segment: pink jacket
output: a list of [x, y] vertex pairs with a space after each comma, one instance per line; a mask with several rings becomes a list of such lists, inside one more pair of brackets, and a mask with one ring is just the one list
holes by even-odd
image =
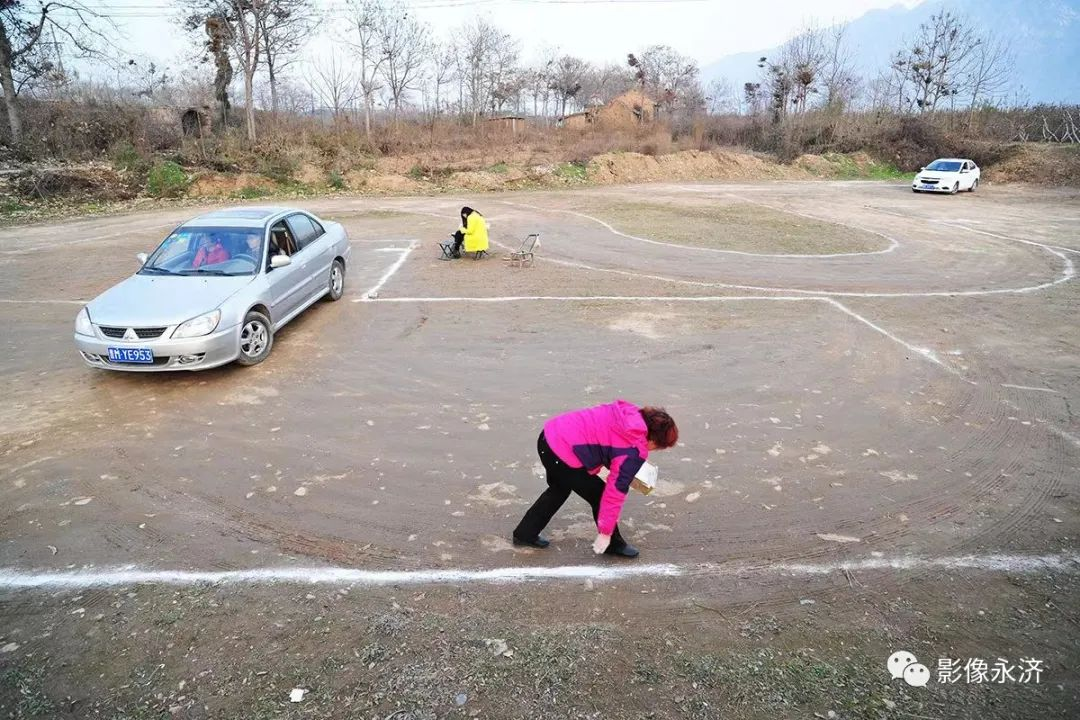
[[638, 407], [620, 399], [612, 403], [573, 411], [550, 419], [544, 426], [544, 435], [550, 447], [563, 462], [574, 468], [585, 468], [592, 474], [598, 473], [601, 467], [608, 467], [609, 473], [601, 499], [597, 522], [598, 531], [608, 536], [613, 532], [632, 480], [648, 456], [647, 429]]

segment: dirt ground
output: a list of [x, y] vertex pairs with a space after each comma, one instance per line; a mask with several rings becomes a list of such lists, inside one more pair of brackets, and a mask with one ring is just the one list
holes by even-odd
[[[0, 410], [0, 718], [188, 718], [1073, 718], [1079, 712], [1080, 440], [1076, 266], [1080, 199], [1075, 192], [993, 187], [952, 197], [914, 196], [905, 185], [868, 182], [759, 182], [738, 184], [682, 183], [484, 196], [321, 199], [303, 206], [346, 225], [354, 247], [344, 299], [316, 305], [278, 333], [272, 356], [260, 366], [168, 375], [111, 374], [82, 367], [70, 336], [80, 305], [136, 269], [134, 257], [199, 209], [181, 208], [0, 230], [0, 294], [6, 387]], [[621, 526], [643, 553], [635, 562], [592, 556], [592, 519], [576, 497], [554, 518], [547, 551], [513, 547], [509, 531], [544, 485], [534, 446], [543, 420], [559, 411], [618, 398], [666, 406], [682, 429], [680, 446], [653, 456], [662, 471], [657, 493], [628, 498]], [[443, 262], [438, 249], [464, 203], [488, 216], [494, 255]], [[1041, 660], [1039, 681], [942, 682], [938, 662], [948, 658], [1014, 665]], [[885, 660], [897, 650], [915, 654], [933, 676], [925, 688], [890, 677]], [[514, 268], [500, 257], [530, 232], [542, 233], [536, 264]], [[132, 572], [193, 571], [214, 582], [156, 575], [139, 582]]]

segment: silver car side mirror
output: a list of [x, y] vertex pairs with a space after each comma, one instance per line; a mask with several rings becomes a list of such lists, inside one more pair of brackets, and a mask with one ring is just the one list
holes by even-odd
[[136, 257], [140, 264], [141, 265], [145, 265], [147, 261], [148, 257], [147, 253], [136, 253]]
[[272, 256], [270, 266], [272, 269], [285, 267], [291, 264], [291, 257], [279, 254]]

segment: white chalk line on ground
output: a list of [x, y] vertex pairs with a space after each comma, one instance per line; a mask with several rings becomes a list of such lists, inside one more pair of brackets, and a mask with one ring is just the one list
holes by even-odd
[[205, 584], [235, 584], [258, 585], [284, 583], [382, 586], [404, 584], [497, 583], [517, 583], [541, 580], [574, 580], [579, 579], [614, 580], [647, 576], [678, 576], [683, 573], [677, 566], [665, 564], [602, 566], [511, 567], [489, 569], [367, 570], [343, 567], [283, 567], [228, 571], [149, 570], [131, 566], [117, 568], [76, 570], [63, 572], [25, 572], [8, 569], [0, 570], [0, 589], [78, 589], [139, 584], [186, 586]]
[[[1055, 435], [1077, 447], [1080, 448], [1080, 438], [1064, 429], [1054, 424], [1036, 417], [1035, 421]], [[1029, 412], [1006, 397], [999, 400], [1007, 407], [1019, 413], [1027, 414]]]
[[369, 302], [386, 303], [433, 303], [478, 304], [526, 302], [587, 302], [591, 301], [697, 303], [764, 301], [797, 302], [819, 302], [835, 308], [843, 313], [947, 372], [973, 385], [977, 383], [964, 377], [961, 373], [944, 362], [931, 350], [913, 345], [854, 311], [833, 298], [797, 296], [629, 296], [596, 295], [592, 296], [501, 296], [479, 297], [452, 296], [444, 297], [410, 297], [380, 298]]
[[1002, 383], [1001, 387], [1030, 391], [1035, 391], [1053, 394], [1058, 394], [1058, 391], [1048, 388], [1036, 387]]
[[369, 302], [384, 303], [498, 303], [521, 302], [575, 302], [598, 301], [650, 302], [685, 302], [689, 303], [735, 301], [780, 301], [829, 302], [828, 298], [792, 296], [636, 296], [604, 295], [528, 296], [457, 296], [403, 297], [379, 298]]
[[542, 581], [613, 581], [649, 577], [721, 577], [759, 575], [817, 576], [839, 571], [905, 571], [934, 569], [1032, 574], [1043, 572], [1080, 572], [1080, 554], [1034, 555], [992, 554], [936, 557], [908, 556], [863, 558], [822, 563], [743, 563], [688, 565], [664, 564], [579, 565], [546, 567], [510, 567], [475, 569], [369, 570], [345, 567], [278, 567], [228, 571], [156, 570], [131, 566], [53, 571], [26, 571], [10, 568], [0, 569], [0, 590], [59, 590], [78, 591], [93, 588], [142, 585], [191, 586], [212, 584], [223, 585], [321, 584], [365, 586], [464, 584], [470, 583], [509, 584]]
[[686, 250], [766, 258], [809, 259], [830, 259], [883, 254], [893, 252], [900, 245], [895, 239], [877, 231], [818, 218], [801, 213], [778, 208], [756, 201], [746, 202], [804, 218], [865, 231], [888, 241], [890, 246], [882, 250], [861, 252], [808, 254], [767, 253], [758, 253], [718, 248], [696, 246], [662, 241], [628, 234], [618, 230], [610, 224], [598, 218], [577, 211], [554, 208], [544, 208], [532, 205], [507, 201], [498, 201], [502, 204], [548, 212], [557, 212], [577, 216], [599, 224], [612, 233], [625, 238], [649, 244]]
[[[1072, 259], [1061, 253], [1066, 252], [1080, 254], [1078, 250], [1066, 247], [1053, 245], [1032, 240], [995, 233], [971, 227], [960, 222], [947, 220], [935, 220], [934, 222], [973, 233], [1011, 242], [1020, 243], [1040, 248], [1056, 256], [1062, 260], [1065, 268], [1064, 273], [1067, 277], [1049, 284], [1056, 284], [1074, 276], [1075, 272]], [[865, 205], [864, 207], [881, 213], [909, 219], [911, 216], [896, 211], [871, 205]], [[1041, 289], [1047, 285], [1037, 286], [1031, 289]]]
[[[827, 304], [897, 344], [949, 374], [968, 384], [975, 386], [980, 384], [940, 359], [931, 349], [917, 347], [830, 297], [802, 296], [775, 296], [498, 296], [480, 297], [470, 296], [371, 298], [357, 299], [353, 302], [364, 302], [398, 304], [438, 303], [467, 304], [491, 304], [525, 302], [578, 302], [601, 301], [629, 302], [707, 303], [749, 301], [816, 302]], [[1058, 426], [1036, 417], [1035, 421], [1050, 432], [1080, 448], [1080, 438]], [[1005, 399], [1000, 399], [1003, 404], [1018, 412], [1027, 412]]]
[[972, 384], [977, 384], [973, 381], [968, 380], [959, 372], [939, 359], [932, 349], [917, 347], [901, 339], [892, 333], [857, 313], [833, 298], [826, 298], [828, 303], [847, 315], [886, 337], [906, 348], [930, 362], [944, 369], [948, 372]]
[[363, 302], [368, 300], [377, 296], [378, 292], [400, 268], [417, 245], [418, 241], [412, 240], [407, 248], [399, 249], [400, 256], [383, 275], [376, 284], [365, 293], [364, 297], [355, 299], [352, 302]]
[[[1038, 247], [1054, 255], [1063, 261], [1062, 274], [1056, 279], [1036, 285], [1016, 288], [1001, 288], [978, 290], [932, 291], [916, 292], [868, 292], [819, 290], [784, 287], [775, 287], [703, 281], [696, 281], [608, 268], [601, 268], [581, 263], [545, 257], [537, 258], [541, 261], [598, 272], [603, 272], [696, 286], [767, 292], [783, 292], [825, 297], [890, 298], [931, 297], [972, 297], [1005, 294], [1022, 294], [1040, 291], [1073, 279], [1076, 273], [1072, 259], [1060, 252], [1056, 247], [1032, 241], [984, 233], [1000, 239], [1010, 240]], [[640, 238], [632, 238], [658, 244], [666, 244], [683, 249], [694, 249], [689, 246], [666, 243]], [[983, 232], [957, 224], [956, 227], [974, 232]], [[608, 226], [609, 231], [621, 236], [629, 237], [618, 231]], [[528, 205], [520, 205], [521, 207], [532, 208], [542, 211], [546, 209]], [[550, 209], [551, 211], [578, 214], [573, 211]], [[498, 201], [508, 205], [516, 205], [507, 201]], [[603, 221], [589, 218], [604, 225]], [[881, 210], [868, 205], [870, 209]], [[895, 214], [885, 210], [880, 211]]]
[[528, 302], [586, 302], [591, 301], [701, 303], [760, 301], [801, 302], [818, 302], [833, 307], [922, 358], [956, 376], [966, 380], [959, 372], [942, 361], [932, 350], [911, 344], [852, 310], [837, 300], [827, 297], [785, 296], [774, 295], [758, 296], [626, 296], [604, 295], [580, 296], [569, 295], [565, 296], [509, 296], [469, 297], [461, 296], [403, 297], [381, 298], [369, 301], [380, 303], [439, 303], [472, 304]]

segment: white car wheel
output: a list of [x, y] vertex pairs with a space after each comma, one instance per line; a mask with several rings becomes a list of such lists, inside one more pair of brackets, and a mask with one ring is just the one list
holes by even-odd
[[959, 182], [956, 182], [950, 191], [950, 194], [956, 194], [959, 190]]
[[979, 179], [975, 179], [969, 189], [969, 192], [975, 192], [977, 188], [979, 183]]

